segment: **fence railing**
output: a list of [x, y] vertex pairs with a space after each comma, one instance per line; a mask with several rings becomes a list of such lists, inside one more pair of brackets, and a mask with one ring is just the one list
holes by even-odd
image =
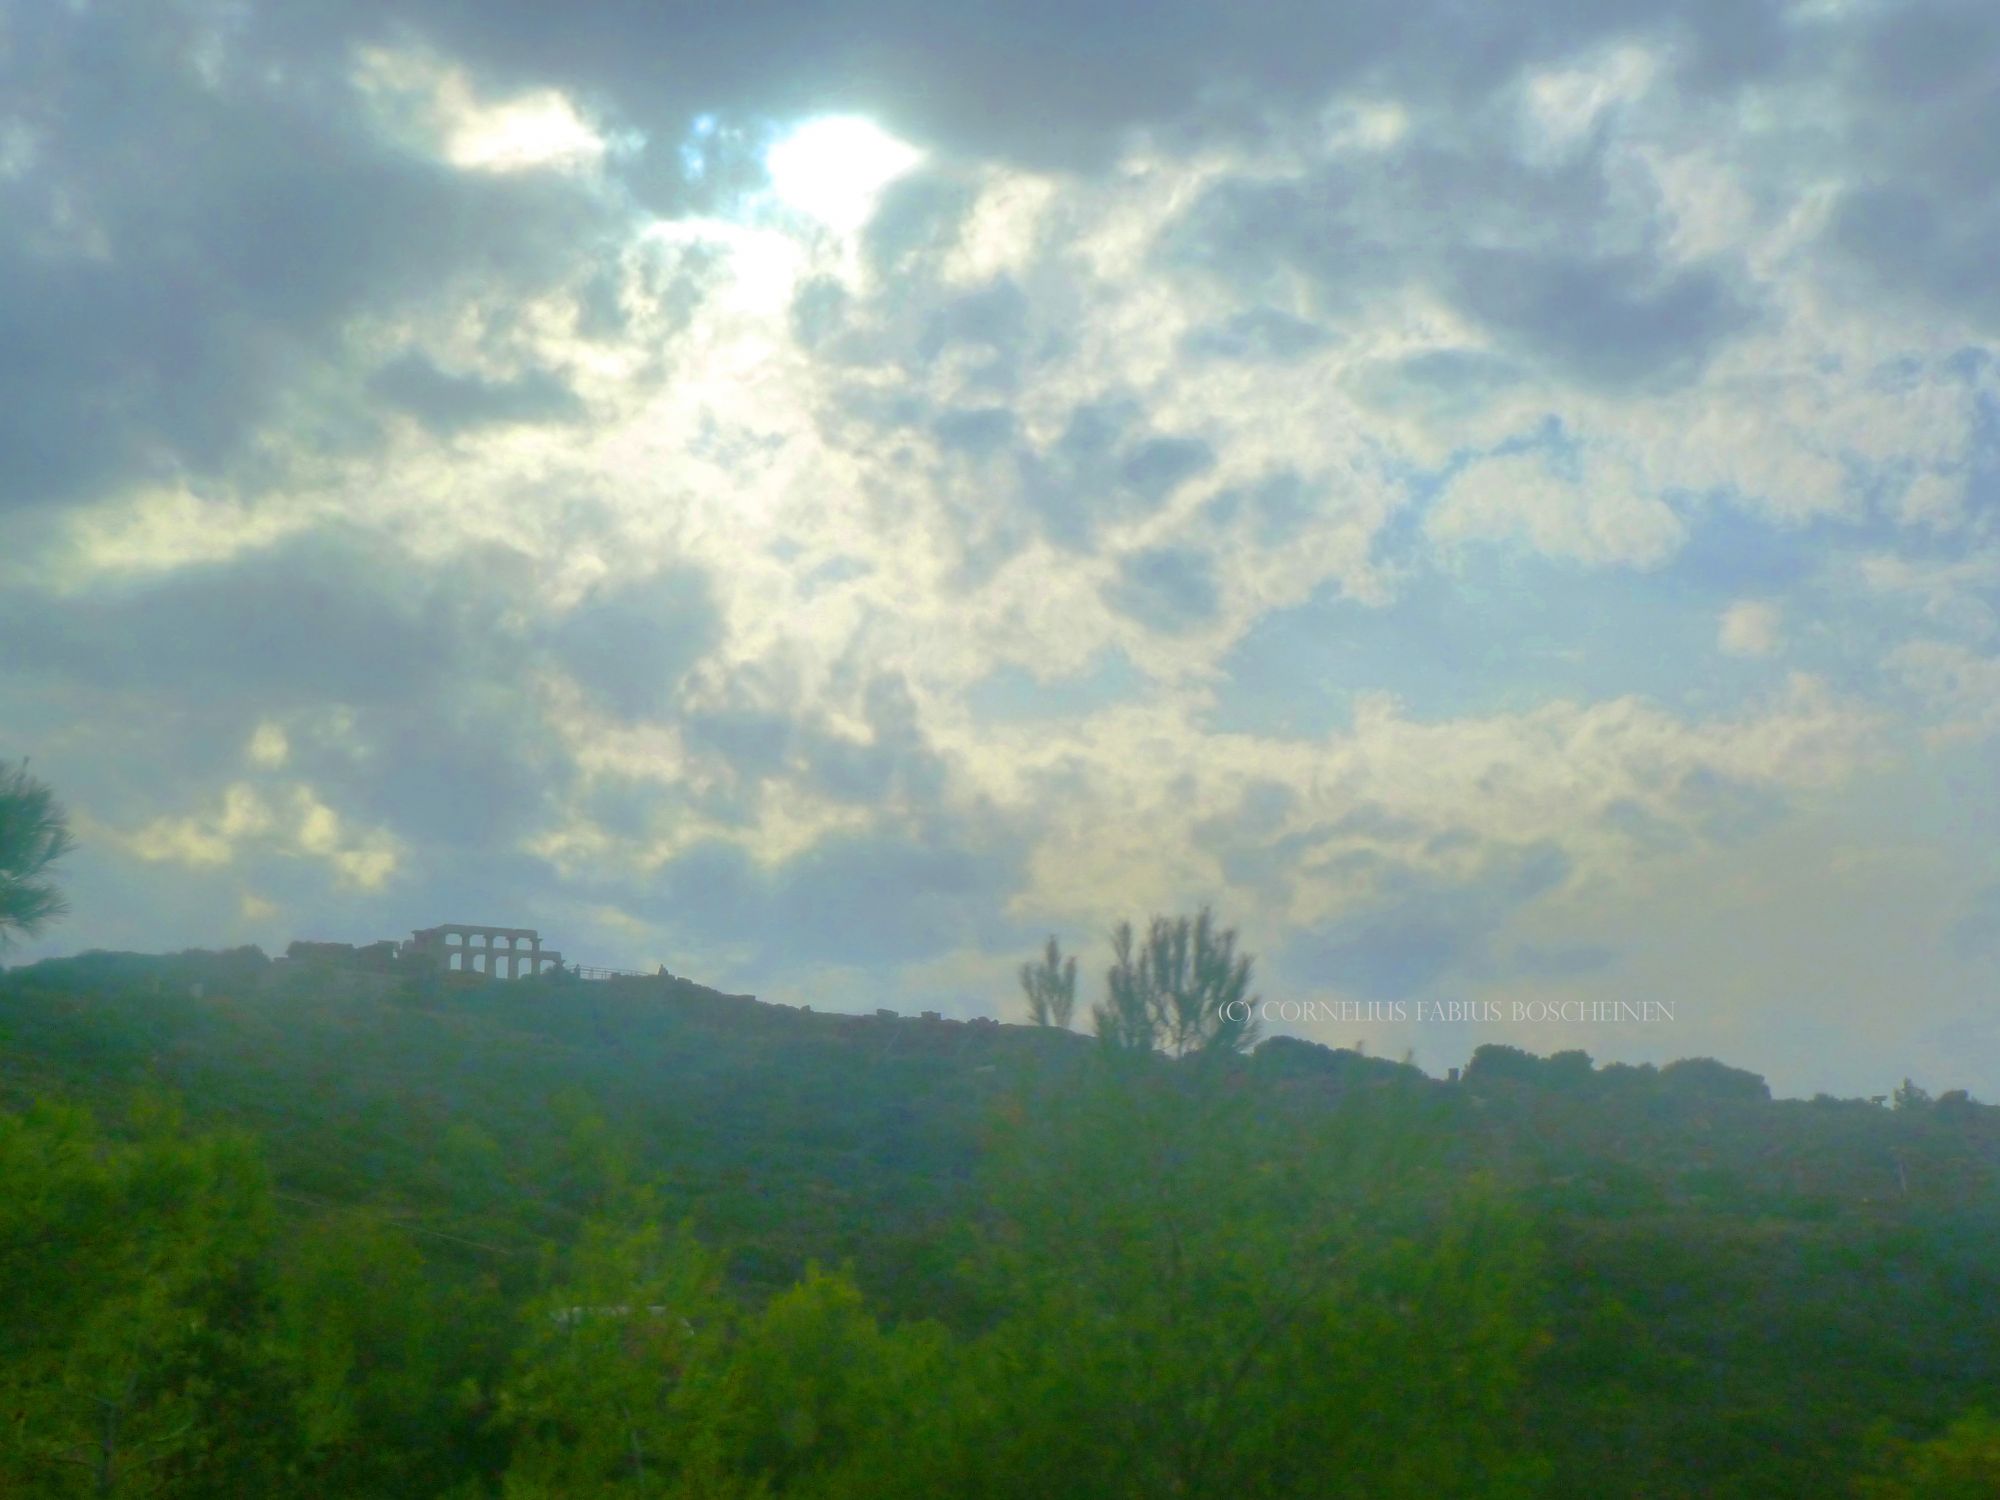
[[570, 972], [578, 978], [590, 980], [605, 980], [621, 978], [637, 978], [650, 977], [642, 971], [630, 971], [577, 964], [570, 966]]

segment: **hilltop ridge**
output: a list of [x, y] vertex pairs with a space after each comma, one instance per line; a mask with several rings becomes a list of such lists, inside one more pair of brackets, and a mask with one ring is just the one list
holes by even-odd
[[[729, 1280], [746, 1299], [773, 1297], [815, 1265], [845, 1265], [888, 1315], [977, 1328], [984, 1304], [963, 1273], [980, 1235], [993, 1129], [1044, 1114], [1100, 1054], [1092, 1038], [1026, 1025], [794, 1009], [667, 976], [462, 982], [270, 958], [239, 949], [166, 955], [91, 953], [0, 972], [0, 1109], [65, 1098], [122, 1119], [137, 1099], [168, 1099], [201, 1129], [227, 1128], [254, 1138], [297, 1231], [362, 1215], [418, 1239], [441, 1272], [526, 1295], [549, 1246], [569, 1245], [612, 1183], [645, 1180], [660, 1215], [729, 1250]], [[1772, 1100], [1762, 1078], [1708, 1058], [1638, 1067], [1486, 1046], [1454, 1082], [1409, 1065], [1281, 1035], [1207, 1074], [1281, 1137], [1336, 1136], [1356, 1121], [1391, 1120], [1462, 1184], [1492, 1183], [1532, 1216], [1546, 1256], [1553, 1343], [1531, 1390], [1535, 1440], [1586, 1495], [1603, 1472], [1628, 1473], [1652, 1495], [1805, 1493], [1881, 1419], [1921, 1432], [2000, 1382], [2000, 1109], [1907, 1088], [1888, 1109], [1866, 1100]], [[1796, 1347], [1870, 1350], [1870, 1365], [1790, 1359]], [[1731, 1488], [1730, 1475], [1756, 1472], [1764, 1488]]]

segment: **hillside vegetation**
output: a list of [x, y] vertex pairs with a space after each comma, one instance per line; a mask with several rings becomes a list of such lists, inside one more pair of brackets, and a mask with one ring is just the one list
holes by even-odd
[[251, 950], [171, 957], [95, 954], [8, 971], [0, 986], [0, 1493], [29, 1495], [996, 1496], [2000, 1495], [2000, 1429], [1979, 1410], [2000, 1392], [2000, 1110], [1908, 1087], [1894, 1101], [1773, 1101], [1757, 1077], [1704, 1059], [1652, 1070], [1483, 1048], [1460, 1082], [1286, 1037], [1172, 1060], [1041, 1027], [808, 1013], [669, 980], [451, 984], [268, 961]]

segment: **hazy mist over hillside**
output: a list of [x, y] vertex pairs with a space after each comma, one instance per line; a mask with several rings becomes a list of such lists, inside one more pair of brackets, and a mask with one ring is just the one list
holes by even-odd
[[1520, 4], [809, 5], [29, 3], [0, 6], [0, 741], [61, 795], [79, 844], [62, 876], [73, 914], [7, 957], [395, 937], [443, 921], [537, 928], [575, 958], [826, 1009], [1019, 1016], [1015, 968], [1052, 931], [1081, 959], [1094, 1000], [1114, 921], [1212, 904], [1256, 956], [1268, 1030], [1415, 1060], [1436, 1075], [1486, 1042], [1635, 1062], [1710, 1055], [1763, 1074], [1780, 1095], [1884, 1093], [1901, 1078], [2000, 1097], [2000, 275], [2000, 10], [1987, 1]]

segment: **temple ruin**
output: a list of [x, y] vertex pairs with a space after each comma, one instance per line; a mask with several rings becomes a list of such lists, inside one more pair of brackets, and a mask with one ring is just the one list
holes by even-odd
[[548, 968], [562, 969], [562, 953], [543, 949], [537, 930], [453, 923], [417, 930], [402, 946], [402, 956], [413, 960], [432, 963], [441, 970], [483, 974], [490, 978], [536, 976]]
[[557, 977], [584, 980], [650, 978], [673, 979], [663, 964], [655, 973], [565, 963], [560, 951], [544, 947], [537, 930], [462, 923], [448, 923], [416, 930], [404, 941], [384, 940], [366, 945], [299, 939], [290, 943], [285, 958], [294, 963], [386, 974], [447, 973], [490, 979]]

